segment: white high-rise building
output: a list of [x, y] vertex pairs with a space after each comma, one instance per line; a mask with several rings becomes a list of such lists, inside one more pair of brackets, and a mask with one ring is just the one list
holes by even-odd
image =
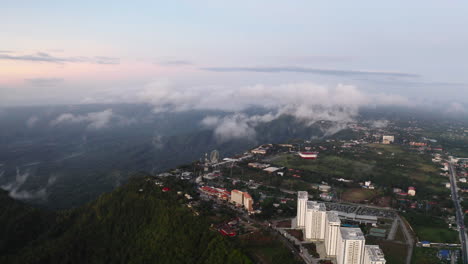
[[337, 264], [362, 264], [363, 262], [365, 239], [363, 234], [360, 228], [348, 228], [340, 227], [340, 232], [338, 233], [337, 254], [336, 252], [337, 260]]
[[340, 228], [341, 222], [336, 212], [327, 212], [325, 224], [325, 243], [326, 255], [330, 257], [331, 256], [336, 256], [337, 247], [338, 239], [338, 233], [340, 232]]
[[307, 206], [308, 196], [308, 192], [304, 191], [299, 191], [298, 194], [297, 213], [297, 219], [296, 217], [297, 222], [297, 226], [298, 228], [302, 228], [305, 227], [306, 212]]
[[315, 201], [308, 201], [307, 206], [305, 224], [305, 238], [312, 240], [325, 240], [325, 232], [326, 210], [326, 206], [322, 203], [318, 203]]
[[383, 252], [379, 247], [378, 245], [366, 245], [364, 251], [364, 259], [363, 264], [385, 264], [386, 262]]

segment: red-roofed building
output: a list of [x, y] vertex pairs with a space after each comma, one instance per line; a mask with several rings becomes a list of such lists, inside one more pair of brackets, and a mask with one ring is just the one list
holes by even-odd
[[200, 191], [208, 195], [217, 197], [223, 199], [228, 200], [230, 196], [229, 190], [228, 192], [227, 189], [221, 188], [216, 188], [207, 186], [203, 186], [199, 188]]
[[220, 228], [219, 231], [222, 235], [232, 237], [236, 236], [236, 232], [233, 230], [232, 229], [223, 227], [224, 228]]

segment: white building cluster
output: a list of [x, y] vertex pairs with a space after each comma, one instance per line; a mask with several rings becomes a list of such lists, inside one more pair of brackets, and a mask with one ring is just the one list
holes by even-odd
[[376, 245], [365, 245], [365, 238], [360, 228], [341, 227], [341, 221], [337, 213], [333, 211], [326, 211], [325, 204], [314, 201], [308, 201], [308, 193], [304, 191], [299, 191], [298, 196], [296, 226], [303, 229], [305, 239], [313, 241], [323, 241], [324, 243], [327, 257], [331, 257], [336, 258], [338, 264], [385, 264], [386, 262], [382, 250]]

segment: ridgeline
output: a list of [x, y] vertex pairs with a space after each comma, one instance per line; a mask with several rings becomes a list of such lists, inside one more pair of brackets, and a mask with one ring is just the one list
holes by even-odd
[[174, 191], [164, 192], [147, 175], [139, 174], [131, 178], [128, 183], [110, 193], [103, 194], [96, 200], [78, 208], [65, 211], [51, 212], [34, 208], [12, 199], [4, 192], [0, 193], [0, 263], [152, 263], [186, 263], [190, 264], [229, 263], [253, 263], [246, 255], [225, 238], [210, 229], [203, 217], [196, 216], [185, 204], [184, 199]]

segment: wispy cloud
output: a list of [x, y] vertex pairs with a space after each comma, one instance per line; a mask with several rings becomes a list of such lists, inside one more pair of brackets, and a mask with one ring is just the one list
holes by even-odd
[[119, 58], [107, 57], [103, 56], [87, 57], [80, 56], [76, 57], [65, 57], [55, 56], [48, 53], [42, 52], [37, 52], [37, 53], [22, 55], [0, 54], [0, 60], [24, 61], [33, 62], [60, 63], [58, 64], [67, 63], [85, 63], [108, 64], [119, 64], [120, 62]]
[[184, 66], [193, 65], [193, 62], [192, 62], [188, 60], [166, 60], [158, 63], [158, 64], [168, 66]]
[[395, 84], [403, 86], [425, 87], [429, 86], [440, 87], [468, 87], [468, 83], [456, 82], [432, 81], [413, 81], [397, 79], [381, 79], [359, 78], [355, 78], [355, 80], [359, 81], [363, 81], [370, 82], [378, 84], [386, 84], [395, 85]]
[[29, 128], [31, 128], [35, 126], [35, 125], [39, 120], [40, 119], [36, 116], [31, 116], [26, 122], [26, 126]]
[[[308, 126], [320, 121], [331, 121], [334, 125], [335, 132], [341, 129], [354, 120], [362, 106], [377, 105], [409, 105], [408, 99], [397, 95], [387, 94], [370, 94], [363, 91], [354, 86], [340, 84], [332, 87], [323, 86], [308, 82], [298, 83], [287, 83], [280, 85], [265, 85], [261, 84], [239, 87], [232, 89], [219, 89], [219, 87], [210, 87], [189, 89], [177, 87], [168, 82], [161, 81], [149, 85], [139, 95], [140, 100], [152, 104], [155, 113], [166, 112], [188, 111], [199, 109], [214, 109], [234, 113], [227, 116], [209, 116], [202, 121], [202, 125], [213, 129], [215, 137], [221, 141], [238, 138], [255, 139], [255, 128], [258, 124], [274, 120], [283, 115], [293, 116], [296, 120]], [[268, 109], [268, 114], [251, 116], [243, 111], [251, 107], [262, 107]]]
[[55, 119], [50, 123], [51, 126], [55, 126], [64, 123], [88, 123], [87, 129], [91, 129], [95, 130], [107, 127], [110, 123], [113, 116], [114, 115], [112, 109], [107, 109], [101, 112], [95, 112], [89, 113], [85, 115], [75, 115], [71, 113], [66, 113], [62, 114]]
[[64, 82], [64, 79], [60, 78], [28, 78], [30, 79], [25, 79], [25, 82], [34, 86], [42, 86], [40, 87], [47, 86], [54, 86]]
[[370, 76], [393, 77], [397, 77], [416, 78], [421, 76], [417, 74], [400, 72], [380, 71], [356, 70], [323, 69], [291, 66], [287, 66], [285, 67], [211, 67], [199, 68], [202, 70], [216, 72], [250, 72], [273, 73], [289, 72], [300, 73], [304, 73], [324, 75], [341, 76]]
[[452, 102], [449, 106], [446, 111], [446, 113], [451, 114], [466, 114], [468, 112], [464, 105], [458, 102]]
[[39, 189], [35, 190], [27, 190], [21, 189], [30, 176], [29, 170], [26, 169], [23, 173], [18, 167], [16, 169], [16, 175], [15, 180], [8, 183], [0, 186], [0, 188], [4, 190], [9, 192], [9, 196], [15, 199], [26, 200], [33, 200], [37, 199], [46, 200], [47, 198], [47, 189], [53, 185], [57, 179], [56, 176], [51, 176], [48, 180], [47, 184], [43, 187]]

